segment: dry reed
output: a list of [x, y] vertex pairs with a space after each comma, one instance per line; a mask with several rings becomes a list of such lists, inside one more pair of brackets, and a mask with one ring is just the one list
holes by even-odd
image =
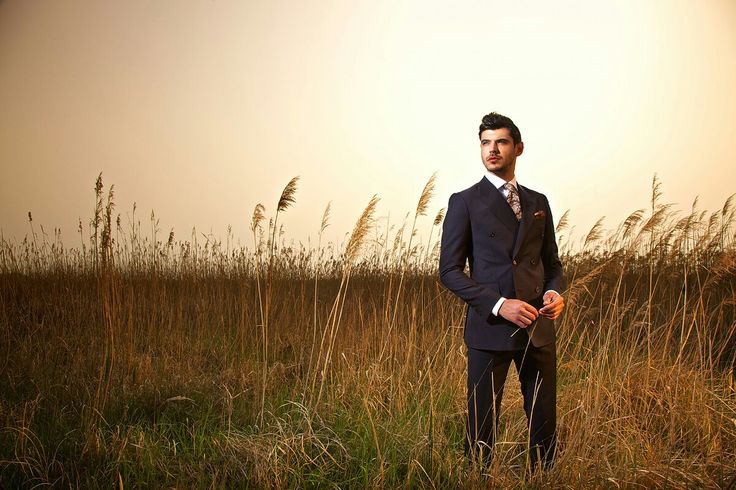
[[546, 474], [524, 474], [525, 422], [516, 378], [510, 376], [493, 464], [482, 472], [463, 461], [465, 357], [462, 335], [464, 306], [436, 280], [437, 241], [431, 240], [445, 213], [436, 212], [426, 244], [418, 240], [418, 223], [428, 214], [435, 176], [422, 191], [407, 239], [405, 226], [375, 228], [376, 196], [366, 205], [345, 247], [320, 242], [331, 212], [328, 204], [320, 223], [316, 249], [284, 243], [277, 215], [295, 203], [296, 178], [287, 185], [268, 223], [264, 205], [256, 205], [250, 224], [254, 248], [234, 247], [230, 230], [225, 241], [193, 231], [190, 240], [157, 240], [158, 222], [152, 213], [147, 237], [133, 214], [127, 229], [115, 218], [112, 187], [105, 197], [101, 175], [95, 185], [94, 215], [86, 230], [80, 221], [80, 247], [65, 248], [59, 234], [38, 233], [29, 213], [30, 237], [17, 244], [0, 238], [0, 418], [0, 487], [265, 487], [547, 488], [723, 488], [733, 484], [736, 473], [736, 260], [732, 198], [713, 214], [697, 209], [697, 199], [685, 217], [661, 202], [659, 180], [653, 179], [651, 209], [635, 211], [611, 233], [598, 222], [575, 249], [566, 212], [557, 225], [568, 283], [566, 312], [558, 323], [559, 458]]

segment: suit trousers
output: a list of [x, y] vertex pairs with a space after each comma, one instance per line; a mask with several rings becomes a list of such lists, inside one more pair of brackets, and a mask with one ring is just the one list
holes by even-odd
[[556, 424], [556, 361], [555, 342], [536, 348], [530, 342], [525, 350], [493, 351], [468, 348], [468, 406], [467, 435], [465, 443], [465, 453], [472, 461], [480, 458], [486, 464], [490, 462], [499, 420], [502, 396], [509, 367], [513, 360], [518, 372], [529, 431], [529, 458], [533, 469], [541, 461], [546, 468], [552, 465], [556, 446], [555, 428]]

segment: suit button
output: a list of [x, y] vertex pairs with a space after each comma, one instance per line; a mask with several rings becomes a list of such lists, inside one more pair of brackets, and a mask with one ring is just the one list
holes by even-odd
[[536, 264], [536, 260], [535, 259], [531, 259], [531, 261], [530, 261], [532, 265], [535, 265]]
[[515, 258], [512, 262], [512, 263], [515, 267], [517, 265], [517, 261]]
[[492, 238], [495, 237], [495, 233], [493, 232], [491, 232], [489, 236], [490, 237]]
[[540, 293], [541, 289], [538, 285], [535, 289], [536, 294], [537, 293]]

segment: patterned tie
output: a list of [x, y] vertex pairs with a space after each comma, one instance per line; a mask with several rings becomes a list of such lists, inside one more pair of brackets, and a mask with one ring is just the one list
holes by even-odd
[[516, 216], [517, 220], [521, 220], [522, 216], [520, 200], [518, 192], [515, 186], [512, 183], [508, 182], [503, 185], [508, 192], [507, 201]]

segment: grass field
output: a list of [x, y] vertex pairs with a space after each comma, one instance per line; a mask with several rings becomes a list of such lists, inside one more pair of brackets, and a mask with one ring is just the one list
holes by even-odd
[[[442, 212], [426, 217], [435, 181], [429, 181], [407, 222], [397, 227], [375, 226], [376, 199], [369, 202], [345, 245], [319, 243], [312, 248], [291, 245], [278, 220], [295, 203], [296, 179], [289, 183], [269, 216], [260, 204], [251, 218], [252, 244], [246, 248], [194, 235], [187, 241], [160, 235], [153, 215], [150, 232], [143, 233], [139, 223], [123, 226], [115, 216], [113, 193], [97, 181], [96, 210], [89, 226], [80, 225], [80, 245], [70, 248], [32, 226], [25, 242], [0, 244], [0, 487], [245, 488], [319, 487], [516, 488], [735, 488], [736, 464], [736, 252], [731, 201], [715, 212], [678, 213], [663, 202], [655, 179], [650, 209], [636, 211], [615, 230], [605, 231], [599, 223], [578, 241], [571, 241], [565, 215], [560, 219], [557, 232], [567, 279], [566, 310], [557, 324], [559, 453], [555, 467], [543, 474], [527, 473], [525, 421], [516, 378], [509, 378], [493, 466], [483, 470], [468, 465], [463, 456], [465, 393], [464, 305], [438, 283], [436, 268]], [[329, 227], [329, 207], [316, 234]], [[416, 223], [428, 223], [418, 235]]]

